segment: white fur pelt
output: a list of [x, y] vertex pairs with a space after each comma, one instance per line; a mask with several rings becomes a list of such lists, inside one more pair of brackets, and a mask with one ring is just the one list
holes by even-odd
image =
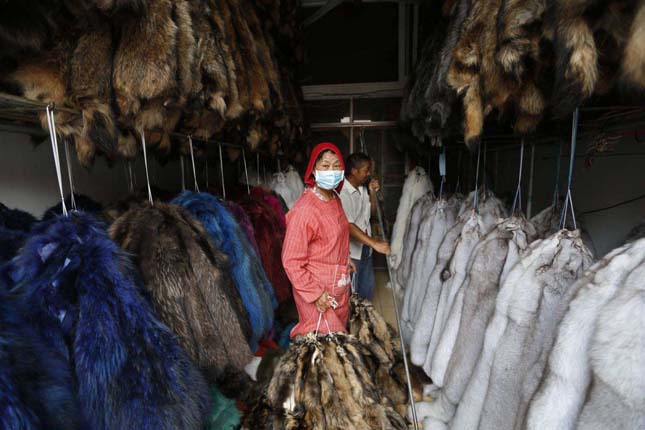
[[431, 336], [436, 312], [441, 292], [442, 281], [442, 273], [447, 266], [454, 251], [456, 245], [456, 241], [467, 219], [463, 215], [458, 218], [456, 222], [446, 233], [437, 252], [437, 256], [436, 263], [432, 270], [425, 292], [424, 299], [413, 305], [417, 306], [412, 317], [415, 322], [413, 335], [410, 344], [410, 358], [412, 363], [417, 366], [422, 366], [425, 362], [427, 351]]
[[402, 253], [402, 258], [396, 272], [396, 278], [399, 285], [403, 289], [407, 288], [407, 284], [410, 274], [411, 262], [415, 253], [418, 236], [422, 222], [429, 214], [436, 200], [433, 192], [428, 192], [415, 202], [413, 206], [408, 224], [405, 232]]
[[405, 328], [404, 332], [406, 344], [409, 342], [415, 326], [419, 301], [422, 301], [433, 269], [437, 262], [437, 253], [440, 245], [449, 227], [454, 223], [458, 207], [454, 199], [440, 199], [433, 206], [422, 222], [418, 235], [414, 254], [411, 265], [414, 269], [410, 274], [408, 283], [405, 290], [402, 312], [402, 318]]
[[[522, 217], [511, 217], [499, 222], [473, 250], [467, 269], [467, 277], [460, 287], [447, 319], [433, 358], [431, 378], [437, 386], [444, 387], [449, 366], [455, 354], [458, 354], [457, 361], [466, 357], [465, 351], [459, 350], [455, 351], [457, 345], [457, 338], [461, 334], [460, 349], [475, 345], [478, 352], [483, 341], [485, 325], [493, 310], [495, 294], [485, 293], [481, 291], [491, 290], [496, 294], [504, 267], [509, 263], [514, 264], [519, 255], [516, 251], [513, 258], [507, 262], [509, 246], [524, 250], [535, 237], [535, 231], [533, 225]], [[484, 326], [478, 324], [480, 330], [475, 330], [471, 325], [475, 312], [483, 310], [482, 307], [489, 311], [484, 317]], [[486, 300], [486, 303], [479, 303], [480, 300]], [[458, 402], [458, 397], [453, 403]], [[462, 331], [462, 320], [464, 327]], [[472, 371], [471, 366], [468, 373]]]
[[541, 211], [531, 218], [531, 220], [537, 231], [537, 238], [545, 238], [557, 231], [559, 229], [560, 219], [560, 209], [558, 205], [551, 205]]
[[[291, 191], [294, 199], [294, 202], [301, 196], [305, 189], [303, 180], [297, 170], [293, 166], [289, 165], [285, 174], [286, 178], [287, 184]], [[291, 208], [291, 206], [288, 207]]]
[[[610, 318], [616, 318], [615, 323], [621, 324], [621, 331], [617, 338], [601, 348], [602, 342], [611, 331], [606, 318], [610, 315], [600, 311], [616, 297], [621, 297], [620, 291], [631, 288], [634, 284], [643, 285], [642, 272], [634, 272], [635, 277], [627, 276], [637, 267], [645, 263], [645, 238], [613, 251], [593, 266], [577, 284], [577, 294], [570, 304], [568, 311], [559, 328], [556, 342], [549, 356], [548, 365], [539, 389], [530, 404], [526, 428], [530, 430], [553, 429], [571, 430], [577, 428], [578, 418], [586, 400], [595, 402], [601, 397], [603, 392], [608, 394], [608, 385], [596, 387], [597, 392], [587, 393], [597, 371], [598, 382], [603, 382], [607, 374], [616, 379], [610, 382], [612, 390], [616, 388], [613, 384], [623, 384], [630, 370], [622, 368], [619, 364], [626, 364], [620, 353], [620, 341], [635, 342], [639, 337], [629, 337], [642, 321], [642, 309], [638, 318], [624, 319], [624, 313], [613, 313]], [[611, 412], [612, 398], [606, 398], [607, 403], [595, 411], [590, 410], [594, 403], [588, 403], [588, 413]], [[638, 427], [619, 427], [620, 420], [604, 428], [640, 428]], [[635, 387], [633, 383], [642, 384], [642, 380], [628, 382], [624, 387]], [[642, 344], [631, 343], [629, 348], [642, 348]], [[615, 357], [608, 348], [618, 347]], [[637, 360], [641, 370], [643, 361], [641, 356]], [[607, 368], [599, 369], [600, 363]], [[643, 394], [639, 399], [642, 407]], [[593, 359], [589, 360], [590, 349]], [[639, 354], [634, 351], [634, 358]], [[642, 328], [640, 334], [642, 340]]]
[[605, 306], [599, 315], [589, 354], [592, 372], [591, 388], [579, 419], [577, 429], [582, 430], [621, 429], [645, 429], [645, 367], [643, 363], [645, 356], [645, 264], [641, 263], [627, 278], [622, 288], [614, 299]]
[[401, 262], [403, 242], [406, 229], [412, 208], [415, 202], [425, 194], [434, 189], [431, 180], [422, 167], [416, 167], [409, 172], [404, 183], [391, 238], [391, 254], [389, 258], [391, 268], [396, 270]]
[[[288, 208], [290, 209], [298, 198], [299, 198], [304, 190], [304, 184], [297, 171], [291, 166], [289, 166], [286, 172], [280, 172], [273, 174], [273, 175], [269, 183], [270, 188], [283, 198]], [[248, 177], [250, 181], [253, 177]]]
[[[547, 244], [541, 250], [541, 260], [539, 265], [532, 266], [515, 288], [504, 316], [508, 321], [497, 346], [492, 364], [490, 377], [480, 423], [479, 429], [511, 430], [521, 428], [529, 401], [537, 389], [546, 365], [546, 361], [556, 335], [557, 328], [576, 290], [575, 282], [591, 264], [592, 255], [581, 240], [579, 231], [562, 230], [547, 240]], [[554, 247], [549, 243], [554, 238]]]
[[[473, 252], [473, 256], [469, 265], [469, 276], [458, 293], [463, 296], [461, 312], [458, 320], [452, 311], [438, 348], [443, 349], [442, 343], [449, 342], [452, 331], [457, 331], [443, 380], [443, 388], [436, 396], [436, 400], [429, 412], [434, 419], [447, 423], [452, 418], [481, 352], [486, 326], [494, 310], [497, 293], [503, 274], [508, 272], [515, 264], [534, 238], [536, 233], [532, 224], [522, 217], [511, 217], [503, 221], [481, 241]], [[433, 370], [442, 364], [437, 363], [433, 365]]]
[[[412, 321], [416, 321], [410, 347], [411, 362], [418, 366], [423, 366], [426, 361], [441, 293], [443, 283], [448, 280], [450, 262], [454, 253], [458, 240], [466, 222], [472, 213], [475, 195], [474, 190], [461, 204], [456, 222], [446, 233], [437, 252], [436, 263], [432, 270], [424, 295], [412, 304], [413, 308], [411, 315]], [[493, 226], [497, 218], [503, 216], [505, 211], [501, 202], [489, 192], [480, 192], [480, 215], [486, 225]]]
[[[466, 277], [471, 254], [475, 247], [494, 224], [488, 225], [484, 224], [484, 218], [473, 210], [462, 230], [456, 243], [455, 250], [447, 268], [444, 272], [442, 286], [429, 345], [423, 368], [437, 386], [443, 386], [443, 372], [433, 372], [433, 364], [434, 354], [439, 342], [454, 301], [459, 290]], [[461, 312], [461, 309], [456, 309], [455, 312]]]
[[[535, 241], [530, 245], [525, 254], [503, 278], [502, 285], [498, 293], [493, 316], [487, 327], [484, 342], [479, 360], [471, 376], [450, 426], [451, 429], [467, 430], [479, 428], [480, 420], [486, 399], [489, 384], [492, 380], [491, 373], [495, 359], [497, 348], [509, 324], [509, 311], [514, 314], [514, 305], [516, 301], [521, 300], [518, 296], [529, 283], [540, 285], [538, 278], [544, 275], [540, 274], [553, 263], [554, 256], [559, 249], [560, 242], [568, 232], [559, 233], [546, 239]], [[536, 290], [535, 286], [530, 291]], [[512, 324], [510, 329], [515, 328]]]
[[270, 188], [283, 198], [288, 208], [290, 208], [294, 204], [296, 199], [293, 192], [289, 186], [287, 182], [286, 175], [282, 172], [277, 172], [279, 173], [274, 173], [269, 183]]

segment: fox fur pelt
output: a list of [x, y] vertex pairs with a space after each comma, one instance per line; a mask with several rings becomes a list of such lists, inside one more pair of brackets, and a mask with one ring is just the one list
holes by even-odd
[[288, 301], [292, 296], [291, 285], [287, 277], [282, 264], [280, 256], [282, 251], [282, 245], [284, 241], [285, 229], [284, 225], [273, 207], [267, 203], [261, 198], [251, 196], [242, 199], [238, 202], [245, 211], [252, 222], [256, 241], [260, 252], [260, 256], [267, 276], [274, 288], [275, 294], [279, 304]]
[[[33, 228], [30, 237], [14, 262], [16, 268], [14, 293], [18, 295], [26, 320], [32, 321], [36, 330], [59, 357], [63, 358], [69, 370], [75, 377], [75, 389], [81, 412], [75, 418], [86, 423], [89, 428], [106, 430], [140, 429], [148, 427], [163, 429], [200, 429], [209, 406], [207, 386], [199, 373], [179, 346], [171, 332], [155, 318], [151, 308], [139, 291], [136, 273], [128, 258], [106, 234], [104, 225], [85, 213], [74, 212], [67, 217], [58, 217], [40, 223]], [[46, 428], [69, 428], [64, 425]]]
[[3, 289], [6, 286], [0, 285], [0, 428], [13, 430], [66, 429], [74, 430], [84, 428], [79, 413], [79, 405], [74, 392], [74, 381], [72, 373], [65, 356], [54, 349], [23, 315], [24, 311], [18, 301]]
[[340, 333], [317, 337], [311, 333], [294, 340], [285, 355], [280, 359], [265, 395], [243, 422], [242, 429], [322, 429], [339, 430], [352, 428], [370, 430], [386, 429], [401, 430], [407, 428], [405, 420], [395, 411], [374, 382], [364, 358], [366, 350], [356, 338]]
[[622, 59], [621, 69], [623, 82], [629, 87], [639, 90], [641, 92], [645, 91], [645, 0], [640, 0], [631, 27], [629, 37], [627, 41]]
[[226, 256], [216, 248], [202, 225], [181, 207], [156, 201], [153, 207], [149, 203], [138, 209], [131, 209], [115, 221], [110, 228], [110, 235], [126, 251], [133, 254], [154, 308], [163, 320], [177, 335], [180, 343], [204, 373], [209, 381], [218, 384], [223, 391], [228, 379], [238, 376], [253, 356], [246, 341], [250, 336], [248, 317], [240, 298], [227, 272], [228, 262]]
[[217, 247], [227, 255], [230, 266], [230, 272], [249, 317], [252, 334], [250, 345], [253, 351], [257, 350], [260, 339], [271, 330], [273, 323], [273, 312], [277, 304], [273, 289], [268, 280], [257, 255], [248, 242], [233, 217], [228, 211], [224, 203], [208, 193], [197, 193], [189, 191], [185, 191], [171, 202], [183, 207], [195, 217], [204, 227]]
[[548, 364], [539, 388], [530, 404], [526, 428], [532, 430], [550, 428], [564, 429], [641, 428], [644, 419], [641, 357], [643, 353], [642, 337], [633, 331], [643, 327], [642, 277], [645, 260], [645, 240], [641, 239], [614, 250], [589, 269], [583, 278], [576, 283], [577, 291], [559, 328], [554, 346], [548, 357]]

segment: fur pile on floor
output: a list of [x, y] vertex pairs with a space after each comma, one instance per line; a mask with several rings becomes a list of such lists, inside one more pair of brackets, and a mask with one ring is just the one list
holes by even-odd
[[[589, 98], [606, 96], [638, 102], [645, 91], [645, 0], [555, 0], [444, 0], [442, 11], [444, 15], [427, 41], [409, 83], [400, 118], [410, 125], [413, 133], [419, 140], [429, 139], [437, 145], [449, 119], [463, 121], [464, 140], [469, 147], [476, 148], [481, 138], [486, 118], [496, 116], [511, 124], [517, 134], [524, 135], [532, 133], [545, 116], [560, 117], [567, 115]], [[460, 115], [458, 104], [464, 109]]]
[[243, 421], [242, 429], [266, 430], [271, 429], [327, 429], [332, 430], [363, 429], [367, 430], [386, 429], [402, 430], [407, 428], [406, 422], [394, 409], [390, 401], [382, 393], [365, 359], [369, 352], [355, 337], [342, 334], [322, 335], [316, 336], [312, 333], [294, 340], [286, 353], [279, 362], [265, 394]]
[[[294, 75], [296, 66], [303, 58], [297, 12], [298, 0], [265, 1], [243, 0], [210, 0], [64, 1], [29, 0], [22, 2], [0, 2], [0, 91], [73, 110], [56, 109], [56, 128], [61, 137], [73, 141], [80, 163], [90, 165], [97, 154], [104, 154], [110, 159], [135, 156], [140, 149], [139, 134], [145, 129], [147, 143], [165, 154], [172, 150], [172, 132], [178, 131], [200, 139], [214, 138], [244, 145], [253, 150], [260, 147], [274, 154], [301, 139], [303, 129], [302, 96]], [[41, 112], [42, 128], [47, 128], [46, 116]]]

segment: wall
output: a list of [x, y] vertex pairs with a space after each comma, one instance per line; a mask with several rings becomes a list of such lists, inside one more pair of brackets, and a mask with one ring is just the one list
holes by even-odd
[[[597, 156], [589, 165], [586, 160], [586, 142], [579, 142], [577, 146], [572, 187], [575, 213], [579, 222], [588, 231], [595, 245], [598, 256], [602, 256], [614, 248], [622, 244], [629, 231], [637, 224], [645, 219], [645, 198], [611, 209], [588, 214], [586, 212], [614, 205], [645, 194], [645, 146], [632, 139], [627, 139], [615, 146], [613, 151]], [[533, 215], [552, 203], [556, 175], [557, 145], [536, 146], [535, 157], [532, 208]], [[492, 170], [498, 173], [496, 194], [511, 197], [517, 185], [520, 145], [515, 149], [500, 154], [496, 168], [494, 154], [489, 154], [488, 159]], [[525, 211], [528, 198], [530, 147], [525, 145], [525, 163], [523, 179], [523, 194]], [[567, 141], [561, 161], [560, 189], [565, 190], [569, 164]]]
[[[2, 145], [2, 157], [0, 157], [0, 202], [9, 207], [25, 210], [39, 217], [48, 208], [60, 202], [60, 195], [58, 187], [51, 146], [48, 140], [35, 148], [26, 134], [0, 133], [0, 145]], [[88, 170], [78, 165], [74, 152], [71, 151], [75, 191], [88, 196], [104, 204], [116, 201], [128, 194], [128, 183], [126, 177], [126, 164], [122, 162], [116, 163], [110, 168], [103, 157], [97, 159], [92, 169]], [[149, 162], [150, 174], [152, 184], [168, 189], [181, 189], [181, 169], [178, 161], [171, 162], [163, 167], [150, 156]], [[145, 173], [143, 160], [140, 156], [132, 165], [139, 186], [145, 185]], [[69, 187], [63, 149], [60, 147], [65, 194], [69, 194]], [[190, 181], [186, 179], [187, 184], [192, 184], [192, 176]]]

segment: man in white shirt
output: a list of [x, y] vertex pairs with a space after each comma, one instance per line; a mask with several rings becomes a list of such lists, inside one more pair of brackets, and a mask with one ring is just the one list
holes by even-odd
[[376, 193], [380, 188], [378, 181], [370, 178], [372, 161], [365, 153], [353, 153], [346, 159], [345, 182], [340, 194], [341, 201], [346, 215], [350, 224], [350, 255], [356, 266], [356, 272], [354, 280], [354, 288], [361, 297], [371, 300], [374, 292], [375, 282], [372, 260], [372, 250], [386, 255], [390, 255], [390, 247], [388, 243], [371, 237], [371, 230], [370, 219], [372, 214], [376, 212]]

